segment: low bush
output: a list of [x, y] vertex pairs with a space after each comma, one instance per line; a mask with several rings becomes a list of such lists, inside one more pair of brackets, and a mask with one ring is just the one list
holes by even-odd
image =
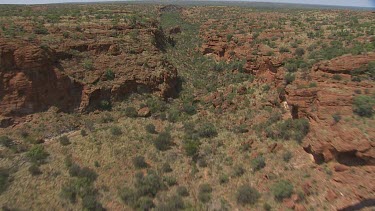
[[184, 186], [180, 186], [178, 187], [177, 187], [176, 191], [179, 196], [185, 197], [189, 196], [189, 193], [186, 187]]
[[111, 69], [107, 69], [105, 73], [105, 76], [107, 80], [114, 80], [115, 78], [115, 74]]
[[36, 176], [41, 174], [42, 173], [38, 165], [34, 164], [32, 164], [28, 169], [28, 170], [32, 176]]
[[332, 117], [335, 123], [337, 123], [341, 120], [341, 116], [340, 113], [336, 113], [332, 115]]
[[175, 211], [184, 209], [185, 205], [181, 197], [182, 196], [174, 195], [170, 197], [164, 202], [159, 204], [159, 206], [155, 208], [155, 211]]
[[72, 143], [70, 142], [69, 138], [65, 135], [63, 137], [62, 135], [59, 139], [59, 141], [62, 146], [66, 146]]
[[240, 165], [235, 165], [233, 168], [233, 176], [238, 177], [242, 176], [245, 172], [245, 169]]
[[138, 116], [137, 110], [135, 108], [130, 106], [130, 107], [125, 108], [124, 112], [125, 116], [132, 118], [134, 118]]
[[122, 131], [120, 127], [116, 126], [112, 126], [110, 129], [111, 134], [114, 136], [120, 136], [122, 133]]
[[279, 51], [281, 52], [279, 53], [283, 53], [290, 52], [290, 50], [286, 47], [280, 47]]
[[202, 124], [198, 129], [198, 133], [200, 137], [205, 138], [211, 138], [217, 136], [218, 133], [217, 132], [215, 126], [211, 123], [205, 123], [207, 124]]
[[342, 80], [342, 76], [337, 74], [334, 74], [332, 77], [332, 79], [339, 81], [341, 81]]
[[194, 115], [196, 112], [196, 108], [193, 104], [189, 103], [184, 103], [183, 106], [183, 111], [188, 114], [190, 115]]
[[290, 181], [285, 180], [281, 180], [277, 182], [271, 187], [271, 189], [273, 194], [276, 200], [281, 201], [285, 198], [289, 198], [292, 195], [293, 191], [293, 186]]
[[103, 110], [107, 110], [108, 111], [112, 109], [112, 106], [110, 101], [106, 100], [101, 100], [99, 103], [99, 109]]
[[119, 194], [122, 201], [129, 206], [134, 207], [136, 207], [137, 206], [138, 196], [135, 190], [127, 187], [126, 187], [122, 189], [121, 189]]
[[154, 141], [154, 145], [158, 150], [163, 151], [167, 150], [172, 146], [173, 142], [172, 143], [172, 138], [169, 132], [163, 132], [158, 135], [158, 136]]
[[85, 167], [81, 168], [80, 166], [76, 164], [72, 164], [69, 168], [69, 172], [70, 176], [74, 177], [83, 178], [87, 180], [87, 181], [91, 183], [96, 180], [98, 175], [97, 176], [96, 172], [87, 167]]
[[43, 146], [41, 145], [35, 145], [27, 152], [27, 156], [28, 158], [31, 162], [39, 164], [45, 161], [49, 154], [45, 151]]
[[145, 158], [142, 156], [137, 156], [133, 158], [133, 165], [136, 167], [134, 168], [140, 169], [149, 167], [147, 166], [149, 165], [145, 162]]
[[177, 185], [177, 179], [175, 177], [169, 176], [165, 176], [164, 179], [165, 183], [169, 186], [172, 186]]
[[291, 73], [287, 73], [284, 77], [285, 83], [287, 84], [291, 84], [295, 79], [295, 75]]
[[305, 54], [305, 50], [302, 48], [298, 48], [295, 50], [295, 54], [300, 57], [301, 57]]
[[199, 151], [200, 146], [200, 142], [197, 140], [187, 140], [183, 142], [185, 143], [184, 144], [183, 146], [185, 150], [185, 152], [189, 157], [193, 157], [193, 158], [197, 156]]
[[372, 97], [364, 95], [358, 95], [360, 96], [356, 96], [353, 100], [353, 112], [362, 117], [372, 117], [374, 113], [374, 109], [373, 108], [375, 105], [375, 99]]
[[254, 172], [257, 171], [258, 171], [266, 166], [265, 159], [264, 157], [260, 155], [261, 156], [258, 156], [254, 159], [251, 161], [251, 166]]
[[7, 136], [0, 136], [0, 145], [8, 148], [12, 148], [15, 144], [12, 139]]
[[161, 168], [161, 169], [164, 173], [168, 173], [173, 171], [173, 170], [170, 165], [169, 163], [164, 163]]
[[153, 171], [148, 171], [148, 173], [146, 175], [140, 174], [136, 177], [135, 187], [136, 187], [138, 194], [142, 196], [146, 196], [155, 197], [157, 193], [161, 190], [165, 188], [165, 186], [162, 179]]
[[224, 174], [221, 174], [219, 177], [219, 182], [220, 184], [224, 184], [228, 182], [229, 182], [229, 178], [228, 175]]
[[282, 156], [284, 161], [287, 162], [289, 162], [291, 159], [293, 155], [290, 151], [285, 151]]
[[145, 129], [148, 133], [155, 134], [157, 133], [156, 129], [154, 124], [147, 124], [145, 127]]
[[199, 186], [198, 198], [201, 202], [206, 203], [210, 201], [211, 199], [212, 188], [211, 185], [207, 184], [203, 184]]
[[266, 132], [267, 137], [269, 137], [273, 139], [279, 139], [288, 140], [293, 139], [299, 142], [301, 142], [303, 139], [308, 133], [310, 129], [309, 123], [308, 120], [304, 119], [287, 119], [289, 120], [282, 121], [267, 127], [265, 132]]
[[153, 203], [153, 199], [147, 196], [143, 196], [139, 198], [137, 202], [137, 206], [138, 210], [150, 210], [155, 207], [155, 204]]
[[94, 65], [91, 59], [84, 59], [82, 63], [83, 68], [86, 70], [92, 70], [94, 69]]
[[260, 197], [260, 193], [254, 188], [248, 185], [243, 185], [245, 186], [241, 186], [237, 191], [236, 195], [237, 203], [241, 205], [254, 204], [257, 202]]

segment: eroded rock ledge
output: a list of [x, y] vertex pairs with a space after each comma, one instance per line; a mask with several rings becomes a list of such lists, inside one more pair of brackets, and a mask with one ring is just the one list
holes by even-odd
[[[177, 70], [167, 61], [159, 56], [156, 47], [146, 61], [139, 65], [139, 57], [127, 55], [112, 41], [97, 43], [89, 43], [68, 44], [56, 49], [20, 41], [0, 39], [0, 112], [3, 127], [11, 124], [10, 117], [18, 117], [38, 112], [44, 111], [53, 105], [63, 112], [78, 112], [87, 111], [94, 108], [103, 100], [110, 101], [118, 100], [130, 93], [143, 89], [165, 98], [173, 96], [175, 92], [175, 86], [177, 82]], [[74, 51], [84, 52], [95, 55], [93, 63], [99, 68], [93, 70], [80, 70], [74, 69], [81, 64], [82, 60], [72, 59]], [[104, 66], [112, 63], [117, 59], [125, 59], [127, 66], [119, 66], [111, 70], [115, 76], [112, 80], [107, 80]]]

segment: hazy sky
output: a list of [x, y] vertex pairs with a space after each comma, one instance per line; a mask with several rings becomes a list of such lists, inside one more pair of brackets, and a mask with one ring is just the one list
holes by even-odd
[[[268, 2], [289, 3], [298, 3], [313, 4], [330, 5], [351, 6], [367, 7], [371, 7], [375, 8], [375, 0], [257, 0], [255, 1], [263, 2]], [[52, 3], [73, 2], [86, 2], [101, 1], [99, 0], [0, 0], [0, 4], [39, 4]], [[100, 0], [103, 1], [117, 1], [115, 0]], [[246, 0], [249, 1], [253, 1], [255, 0]]]

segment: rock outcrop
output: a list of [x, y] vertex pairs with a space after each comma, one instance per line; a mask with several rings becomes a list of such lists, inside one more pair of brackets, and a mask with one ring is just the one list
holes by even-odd
[[[352, 107], [353, 103], [353, 98], [359, 90], [360, 92], [365, 91], [370, 94], [375, 92], [375, 88], [373, 84], [368, 81], [358, 82], [351, 81], [351, 72], [364, 67], [371, 61], [375, 61], [375, 54], [371, 53], [364, 55], [356, 55], [358, 56], [347, 55], [316, 64], [312, 69], [312, 81], [316, 86], [310, 87], [301, 80], [297, 80], [291, 85], [286, 88], [286, 96], [288, 104], [291, 108], [291, 113], [294, 118], [309, 118], [311, 125], [311, 133], [305, 138], [304, 147], [308, 152], [313, 154], [317, 162], [326, 162], [331, 160], [335, 160], [346, 165], [375, 165], [375, 145], [371, 139], [375, 134], [374, 130], [370, 129], [367, 137], [360, 129], [351, 126], [343, 122], [335, 122], [332, 116], [349, 116], [353, 115]], [[332, 79], [334, 74], [340, 74], [341, 80]]]
[[[123, 99], [132, 92], [150, 92], [164, 98], [172, 97], [176, 91], [175, 87], [177, 83], [177, 69], [163, 58], [158, 48], [152, 45], [152, 36], [158, 27], [150, 26], [150, 28], [143, 30], [139, 36], [143, 39], [147, 40], [146, 44], [139, 42], [127, 46], [131, 48], [128, 53], [119, 45], [120, 41], [106, 40], [96, 42], [89, 40], [74, 43], [69, 41], [57, 46], [45, 46], [8, 39], [0, 39], [0, 114], [2, 127], [9, 126], [13, 122], [11, 118], [16, 118], [37, 112], [45, 111], [53, 106], [64, 112], [76, 112], [89, 111], [98, 107], [102, 101], [114, 101]], [[87, 58], [83, 57], [79, 54], [87, 56]]]

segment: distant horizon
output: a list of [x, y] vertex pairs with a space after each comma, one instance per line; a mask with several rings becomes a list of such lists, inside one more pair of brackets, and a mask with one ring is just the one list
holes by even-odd
[[[371, 8], [375, 8], [375, 0], [359, 0], [355, 1], [351, 0], [343, 0], [339, 1], [335, 0], [316, 0], [312, 2], [308, 0], [249, 0], [205, 0], [203, 1], [224, 2], [234, 2], [238, 1], [245, 2], [271, 3], [289, 3], [294, 4], [317, 5], [331, 6], [346, 7], [358, 7]], [[143, 0], [0, 0], [0, 4], [18, 4], [22, 5], [45, 4], [68, 3], [89, 3], [112, 2], [137, 2]], [[188, 3], [194, 1], [199, 2], [199, 0], [187, 0]], [[184, 0], [174, 0], [177, 2], [184, 2]], [[156, 0], [156, 2], [164, 2], [161, 0]], [[167, 2], [171, 0], [165, 1]]]

